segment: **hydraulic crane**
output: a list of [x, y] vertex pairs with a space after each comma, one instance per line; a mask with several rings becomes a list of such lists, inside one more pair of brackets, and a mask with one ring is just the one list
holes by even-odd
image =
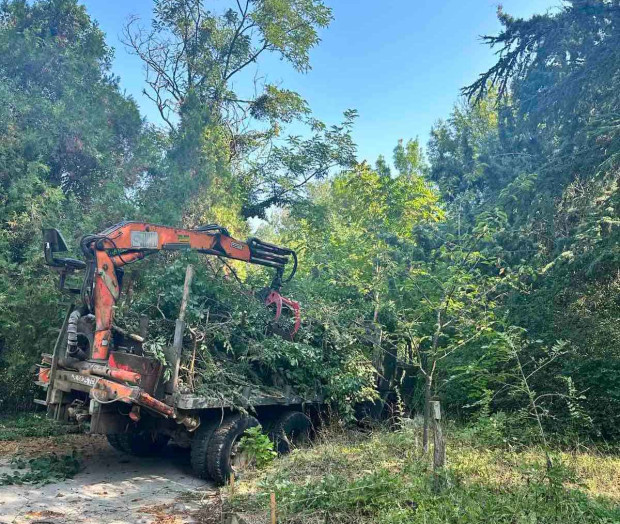
[[213, 224], [194, 229], [182, 229], [143, 222], [122, 222], [98, 234], [85, 236], [81, 242], [81, 248], [86, 258], [86, 263], [73, 259], [54, 259], [54, 249], [67, 246], [57, 230], [45, 231], [45, 253], [47, 263], [66, 272], [81, 267], [87, 271], [80, 293], [85, 306], [95, 314], [96, 328], [91, 358], [97, 360], [105, 360], [108, 356], [115, 303], [121, 293], [122, 267], [162, 250], [194, 250], [200, 253], [238, 260], [276, 269], [276, 273], [270, 287], [271, 291], [267, 297], [267, 304], [276, 304], [276, 318], [281, 314], [283, 304], [293, 310], [296, 320], [292, 336], [298, 330], [300, 322], [299, 306], [296, 302], [286, 299], [279, 294], [285, 266], [292, 256], [294, 266], [285, 281], [289, 282], [297, 270], [297, 259], [295, 251], [251, 238], [246, 242], [235, 240], [224, 227]]
[[[98, 234], [83, 236], [80, 246], [86, 260], [56, 257], [57, 253], [68, 250], [61, 233], [54, 229], [44, 230], [44, 251], [46, 263], [60, 273], [60, 288], [81, 296], [82, 307], [73, 309], [68, 315], [64, 328], [67, 343], [65, 347], [57, 348], [39, 374], [40, 383], [48, 385], [47, 405], [53, 403], [54, 378], [65, 368], [79, 372], [63, 376], [60, 386], [71, 389], [66, 383], [101, 389], [100, 395], [90, 393], [91, 398], [119, 398], [148, 408], [166, 416], [171, 416], [175, 413], [172, 407], [153, 397], [155, 386], [143, 388], [150, 363], [147, 358], [113, 352], [113, 323], [115, 306], [121, 293], [124, 266], [161, 251], [192, 250], [209, 255], [247, 262], [275, 269], [275, 275], [265, 296], [265, 305], [275, 307], [275, 319], [278, 320], [284, 307], [293, 312], [294, 326], [284, 335], [292, 339], [300, 326], [299, 303], [281, 296], [279, 291], [283, 283], [290, 281], [297, 269], [297, 258], [294, 251], [252, 238], [244, 242], [234, 239], [224, 227], [213, 224], [191, 230], [135, 221], [118, 223]], [[78, 324], [86, 316], [94, 317], [94, 329], [89, 338], [88, 352], [78, 347]], [[65, 289], [66, 276], [77, 270], [85, 271], [81, 289]], [[291, 258], [294, 262], [290, 272], [284, 279], [284, 270]]]

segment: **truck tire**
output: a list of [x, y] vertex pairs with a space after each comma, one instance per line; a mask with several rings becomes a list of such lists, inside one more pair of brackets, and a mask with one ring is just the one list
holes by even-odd
[[367, 401], [359, 403], [355, 406], [355, 416], [359, 426], [366, 428], [371, 428], [377, 424], [383, 424], [391, 431], [399, 430], [402, 425], [401, 423], [404, 416], [401, 404], [395, 395], [389, 393], [381, 398], [373, 401]]
[[206, 458], [207, 468], [209, 475], [217, 484], [222, 485], [228, 482], [231, 474], [234, 474], [236, 478], [245, 465], [243, 462], [243, 454], [239, 454], [237, 447], [240, 439], [246, 430], [252, 427], [259, 426], [258, 420], [253, 417], [236, 414], [231, 415], [224, 419], [223, 423], [214, 431], [208, 443]]
[[214, 432], [220, 425], [220, 418], [213, 420], [202, 420], [200, 425], [193, 435], [191, 442], [191, 463], [194, 473], [200, 478], [209, 480], [211, 478], [207, 467], [208, 461], [207, 455], [208, 445]]
[[290, 452], [293, 446], [301, 444], [310, 441], [314, 432], [313, 424], [310, 419], [305, 413], [298, 411], [287, 411], [278, 417], [270, 427], [269, 435], [274, 442], [276, 451], [280, 454], [285, 454]]
[[141, 432], [116, 434], [106, 434], [109, 443], [112, 447], [124, 453], [142, 457], [155, 455], [168, 445], [169, 436], [158, 433], [153, 433], [146, 430]]

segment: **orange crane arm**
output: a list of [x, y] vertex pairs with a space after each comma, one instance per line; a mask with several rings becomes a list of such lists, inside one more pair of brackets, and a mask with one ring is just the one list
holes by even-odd
[[277, 292], [281, 284], [284, 268], [292, 256], [294, 263], [289, 280], [295, 272], [297, 263], [294, 251], [252, 238], [245, 242], [234, 239], [225, 228], [215, 225], [211, 225], [192, 230], [152, 224], [144, 222], [122, 222], [96, 235], [88, 235], [83, 238], [81, 244], [82, 249], [89, 261], [85, 283], [82, 292], [95, 314], [96, 328], [91, 358], [97, 360], [107, 360], [112, 335], [111, 334], [115, 305], [120, 295], [119, 269], [125, 265], [161, 250], [194, 250], [202, 253], [219, 256], [274, 268], [277, 272], [271, 287]]

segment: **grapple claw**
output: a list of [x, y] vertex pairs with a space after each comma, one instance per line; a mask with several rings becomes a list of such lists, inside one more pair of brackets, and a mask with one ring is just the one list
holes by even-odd
[[278, 333], [284, 338], [291, 340], [293, 340], [295, 335], [300, 327], [301, 319], [299, 303], [280, 295], [279, 291], [272, 290], [267, 297], [265, 301], [266, 306], [274, 305], [276, 309], [274, 321], [276, 324], [281, 317], [283, 308], [283, 306], [292, 311], [295, 321], [291, 329], [287, 330], [277, 329]]

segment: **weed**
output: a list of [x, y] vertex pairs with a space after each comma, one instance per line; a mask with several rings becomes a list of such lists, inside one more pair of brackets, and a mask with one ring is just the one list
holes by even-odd
[[240, 450], [245, 452], [252, 456], [255, 462], [257, 468], [262, 468], [272, 462], [277, 455], [274, 449], [274, 444], [267, 435], [264, 434], [260, 426], [255, 426], [246, 430], [239, 443]]
[[[620, 460], [616, 457], [602, 457], [589, 453], [571, 454], [557, 452], [553, 454], [553, 466], [548, 468], [544, 450], [539, 446], [515, 450], [502, 445], [499, 428], [482, 424], [473, 430], [451, 427], [448, 443], [448, 465], [445, 469], [446, 487], [439, 491], [435, 490], [431, 465], [422, 452], [420, 430], [404, 429], [396, 432], [378, 431], [370, 435], [330, 428], [322, 433], [313, 447], [298, 450], [247, 477], [238, 484], [237, 494], [226, 502], [238, 511], [254, 514], [268, 514], [270, 492], [276, 493], [280, 522], [284, 524], [343, 523], [353, 524], [458, 523], [476, 523], [483, 522], [512, 523], [530, 522], [554, 524], [569, 522], [612, 524], [620, 521], [620, 493], [617, 489], [620, 469]], [[488, 448], [471, 438], [484, 435], [500, 446]]]

